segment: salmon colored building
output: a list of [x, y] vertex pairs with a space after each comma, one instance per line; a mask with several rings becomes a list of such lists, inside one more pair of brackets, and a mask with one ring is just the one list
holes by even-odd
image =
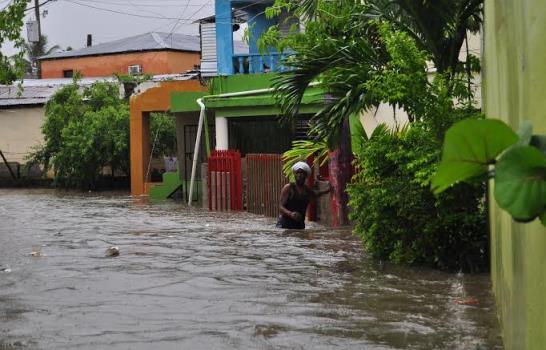
[[71, 78], [77, 71], [85, 77], [104, 77], [116, 74], [147, 74], [154, 75], [183, 73], [194, 69], [200, 62], [200, 42], [199, 37], [170, 33], [160, 33], [152, 32], [84, 48], [77, 50], [54, 53], [40, 58], [41, 66], [41, 77], [45, 79], [50, 78]]

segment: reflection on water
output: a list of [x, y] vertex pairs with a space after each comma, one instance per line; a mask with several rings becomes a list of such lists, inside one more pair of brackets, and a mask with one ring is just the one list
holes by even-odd
[[[349, 232], [328, 230], [317, 226], [303, 232], [274, 229], [274, 220], [242, 213], [228, 214], [189, 209], [173, 203], [146, 204], [132, 201], [129, 196], [62, 193], [47, 191], [0, 190], [0, 349], [366, 349], [501, 349], [488, 276], [457, 275], [428, 270], [397, 267], [369, 260]], [[105, 250], [118, 245], [121, 255], [106, 258]], [[477, 305], [460, 305], [465, 297], [477, 300]]]

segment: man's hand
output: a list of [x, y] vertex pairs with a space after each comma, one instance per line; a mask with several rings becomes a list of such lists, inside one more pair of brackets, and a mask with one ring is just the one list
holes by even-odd
[[302, 215], [298, 212], [295, 211], [290, 213], [290, 217], [294, 220], [300, 222], [298, 221], [302, 221]]
[[313, 191], [315, 196], [321, 196], [325, 194], [332, 193], [334, 192], [334, 187], [330, 184], [332, 183], [328, 182], [328, 188], [321, 191], [318, 191], [318, 184], [314, 185], [316, 186], [314, 190]]

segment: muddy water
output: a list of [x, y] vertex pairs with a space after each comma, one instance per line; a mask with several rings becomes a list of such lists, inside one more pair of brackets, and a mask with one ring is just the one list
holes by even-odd
[[[245, 214], [215, 214], [170, 203], [148, 204], [136, 202], [126, 195], [64, 194], [52, 191], [0, 190], [0, 349], [325, 349], [501, 349], [501, 343], [487, 275], [474, 276], [391, 266], [370, 260], [347, 232], [314, 227], [301, 234], [273, 229], [273, 220]], [[104, 257], [105, 249], [114, 245], [121, 249], [118, 257]], [[475, 299], [478, 305], [461, 305], [457, 302], [469, 298]]]

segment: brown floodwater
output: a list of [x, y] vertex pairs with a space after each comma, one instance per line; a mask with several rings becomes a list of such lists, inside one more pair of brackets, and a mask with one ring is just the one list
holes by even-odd
[[[362, 251], [361, 244], [346, 231], [329, 229], [316, 225], [303, 232], [274, 229], [274, 220], [245, 213], [213, 213], [200, 209], [190, 209], [174, 202], [142, 203], [124, 194], [67, 193], [50, 190], [0, 190], [0, 349], [346, 349], [502, 349], [488, 275], [451, 274], [433, 270], [395, 266], [372, 260]], [[106, 258], [105, 251], [112, 246], [119, 246], [120, 256]], [[472, 305], [462, 305], [460, 301], [469, 301]]]

